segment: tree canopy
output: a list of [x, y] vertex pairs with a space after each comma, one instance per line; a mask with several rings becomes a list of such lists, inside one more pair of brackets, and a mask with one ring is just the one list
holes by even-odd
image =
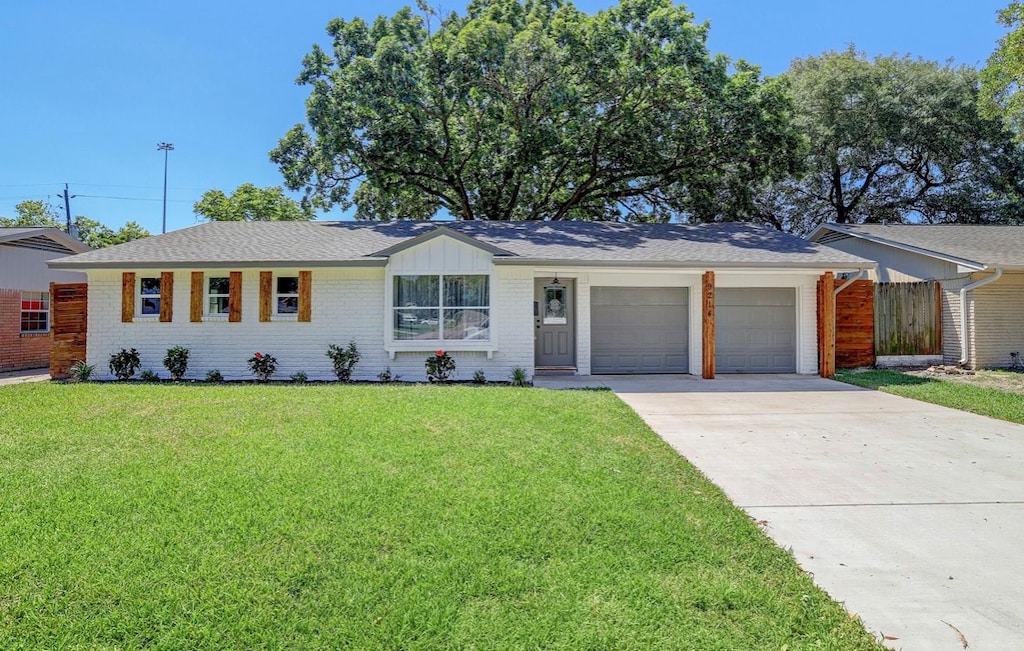
[[355, 206], [357, 219], [429, 218], [443, 210], [461, 219], [621, 219], [664, 220], [682, 215], [699, 220], [750, 215], [748, 187], [759, 180], [780, 178], [798, 167], [798, 138], [788, 118], [789, 102], [779, 83], [763, 80], [757, 67], [708, 54], [706, 25], [695, 25], [691, 14], [671, 0], [621, 0], [618, 5], [590, 16], [561, 0], [472, 0], [465, 14], [440, 17], [419, 2], [419, 14], [407, 8], [369, 24], [360, 19], [331, 21], [326, 29], [333, 42], [329, 51], [316, 45], [304, 60], [298, 83], [310, 86], [306, 124], [295, 125], [271, 153], [291, 190], [303, 189], [314, 207]]
[[941, 221], [981, 222], [1015, 220], [1021, 216], [1020, 186], [1024, 165], [1020, 151], [999, 121], [979, 116], [977, 109], [978, 86], [977, 73], [973, 68], [952, 66], [903, 56], [882, 56], [871, 60], [852, 49], [796, 60], [784, 76], [794, 107], [794, 122], [806, 142], [805, 174], [759, 186], [755, 216], [782, 229], [804, 233], [823, 222], [852, 223], [868, 222]]
[[1018, 139], [1024, 139], [1024, 97], [1021, 93], [1021, 88], [1024, 83], [1024, 3], [1014, 2], [998, 13], [998, 22], [1011, 30], [998, 41], [996, 49], [980, 73], [981, 87], [979, 98], [979, 108], [983, 116], [1001, 118], [1007, 126], [1017, 134]]
[[307, 205], [302, 205], [285, 195], [282, 187], [272, 187], [260, 188], [250, 183], [243, 183], [229, 196], [218, 190], [210, 190], [204, 193], [201, 199], [194, 204], [193, 210], [195, 214], [209, 221], [297, 221], [314, 219], [312, 209]]
[[[80, 215], [75, 217], [73, 223], [78, 229], [78, 238], [87, 245], [94, 248], [101, 248], [151, 236], [149, 232], [134, 221], [130, 221], [116, 231], [95, 220]], [[22, 227], [35, 226], [52, 227], [64, 230], [67, 222], [52, 205], [40, 200], [27, 200], [16, 205], [17, 218], [0, 218], [0, 226], [11, 227]]]

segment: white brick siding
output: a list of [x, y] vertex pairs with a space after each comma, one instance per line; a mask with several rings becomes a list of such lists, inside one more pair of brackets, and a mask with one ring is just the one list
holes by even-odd
[[[239, 324], [217, 319], [192, 324], [189, 319], [191, 271], [223, 277], [230, 269], [174, 269], [173, 321], [169, 323], [136, 317], [133, 323], [121, 323], [121, 271], [133, 271], [139, 276], [158, 275], [160, 270], [106, 270], [89, 272], [89, 322], [87, 357], [101, 379], [108, 379], [108, 357], [122, 347], [139, 349], [143, 368], [168, 376], [161, 362], [168, 348], [179, 344], [191, 349], [188, 378], [201, 379], [214, 368], [228, 379], [252, 379], [246, 361], [257, 351], [275, 356], [279, 364], [275, 379], [284, 379], [301, 370], [312, 380], [335, 379], [325, 351], [329, 344], [345, 345], [354, 338], [362, 356], [352, 376], [358, 380], [374, 380], [385, 367], [408, 381], [425, 381], [424, 361], [440, 344], [422, 341], [414, 351], [398, 350], [411, 343], [390, 341], [392, 314], [388, 289], [394, 273], [489, 273], [491, 277], [491, 342], [456, 342], [447, 347], [457, 362], [456, 379], [469, 380], [478, 368], [491, 380], [506, 380], [514, 367], [523, 367], [532, 375], [534, 360], [534, 330], [533, 308], [535, 279], [558, 275], [576, 280], [577, 366], [579, 374], [590, 374], [590, 289], [594, 286], [678, 286], [690, 289], [690, 372], [699, 374], [701, 367], [701, 270], [650, 270], [541, 267], [491, 264], [490, 253], [445, 238], [438, 238], [393, 256], [390, 268], [312, 268], [311, 322], [259, 322], [259, 269], [242, 270], [242, 310]], [[797, 373], [817, 373], [815, 282], [821, 272], [719, 271], [715, 274], [718, 287], [794, 287], [797, 291]], [[276, 274], [295, 275], [298, 269], [272, 269]]]

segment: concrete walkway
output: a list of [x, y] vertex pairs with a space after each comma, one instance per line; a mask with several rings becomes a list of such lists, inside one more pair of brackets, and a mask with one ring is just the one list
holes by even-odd
[[700, 469], [755, 519], [780, 546], [789, 550], [820, 586], [862, 619], [869, 630], [890, 637], [885, 644], [898, 649], [964, 649], [1024, 649], [1024, 427], [814, 377], [792, 376], [726, 376], [710, 382], [689, 376], [604, 377], [539, 379], [538, 386], [604, 386], [612, 389], [665, 440]]
[[10, 372], [0, 373], [0, 386], [28, 382], [50, 381], [49, 368], [41, 368], [39, 369], [30, 369]]

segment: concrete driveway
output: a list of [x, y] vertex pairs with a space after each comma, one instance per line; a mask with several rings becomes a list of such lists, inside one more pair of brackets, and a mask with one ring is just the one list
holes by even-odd
[[791, 549], [797, 561], [825, 590], [863, 620], [869, 630], [888, 637], [886, 645], [904, 649], [1024, 649], [1024, 427], [818, 378], [791, 376], [727, 376], [708, 382], [690, 376], [594, 377], [589, 382], [610, 387], [665, 440], [700, 469], [756, 520], [781, 547]]

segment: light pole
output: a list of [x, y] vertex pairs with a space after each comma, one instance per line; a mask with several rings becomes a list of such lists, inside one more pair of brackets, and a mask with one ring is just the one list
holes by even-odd
[[162, 233], [166, 233], [166, 214], [167, 192], [167, 174], [168, 152], [174, 150], [174, 146], [172, 143], [162, 142], [157, 145], [158, 151], [164, 151], [165, 155], [164, 176], [163, 199], [163, 210]]

